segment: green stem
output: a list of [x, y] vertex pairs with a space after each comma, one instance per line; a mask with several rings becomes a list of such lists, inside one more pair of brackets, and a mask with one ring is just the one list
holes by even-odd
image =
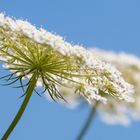
[[86, 121], [84, 125], [77, 138], [75, 139], [78, 140], [82, 140], [83, 139], [91, 124], [96, 112], [96, 108], [98, 104], [98, 102], [96, 102], [94, 106], [94, 107], [91, 108], [90, 112]]
[[15, 127], [19, 121], [21, 117], [25, 110], [25, 108], [26, 108], [31, 96], [36, 85], [37, 79], [36, 74], [34, 74], [31, 78], [29, 82], [29, 86], [27, 88], [26, 92], [26, 96], [19, 110], [14, 119], [7, 130], [3, 136], [1, 140], [7, 140], [7, 139]]

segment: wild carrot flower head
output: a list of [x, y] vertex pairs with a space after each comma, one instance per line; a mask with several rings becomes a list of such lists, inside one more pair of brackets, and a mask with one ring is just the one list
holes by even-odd
[[129, 84], [123, 80], [119, 71], [114, 67], [94, 57], [93, 54], [88, 51], [82, 47], [78, 46], [73, 46], [69, 43], [65, 41], [62, 37], [53, 34], [43, 29], [38, 29], [27, 21], [19, 20], [14, 20], [10, 18], [5, 16], [4, 14], [0, 14], [0, 61], [4, 62], [4, 67], [8, 69], [13, 73], [7, 76], [8, 80], [13, 80], [12, 83], [19, 80], [22, 88], [22, 80], [25, 78], [31, 79], [29, 78], [36, 73], [38, 82], [44, 87], [45, 91], [47, 90], [52, 98], [63, 98], [60, 92], [60, 87], [67, 87], [71, 88], [73, 85], [75, 88], [74, 92], [78, 93], [84, 97], [91, 102], [93, 99], [98, 100], [105, 102], [107, 100], [105, 96], [106, 94], [111, 95], [116, 98], [127, 101], [132, 101], [131, 94], [133, 91], [133, 87]]

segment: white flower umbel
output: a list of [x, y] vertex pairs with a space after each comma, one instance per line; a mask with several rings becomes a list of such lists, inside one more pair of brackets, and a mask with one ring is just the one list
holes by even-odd
[[[38, 29], [26, 21], [20, 20], [16, 20], [6, 16], [1, 13], [0, 16], [0, 61], [4, 62], [4, 67], [12, 72], [12, 73], [1, 78], [6, 78], [7, 81], [12, 81], [8, 84], [14, 83], [19, 80], [22, 88], [26, 87], [25, 98], [22, 105], [10, 126], [2, 138], [6, 140], [16, 125], [23, 113], [31, 96], [37, 85], [41, 84], [44, 89], [44, 93], [46, 91], [50, 94], [51, 98], [55, 100], [60, 98], [65, 100], [61, 94], [59, 88], [64, 87], [69, 87], [69, 85], [74, 85], [75, 89], [74, 93], [78, 93], [91, 103], [95, 100], [106, 102], [107, 98], [106, 99], [105, 95], [111, 95], [117, 99], [124, 100], [128, 102], [134, 101], [131, 97], [131, 93], [133, 92], [133, 87], [123, 80], [119, 71], [115, 68], [108, 64], [94, 57], [93, 54], [88, 51], [82, 47], [77, 46], [73, 46], [69, 43], [65, 41], [62, 37], [53, 34], [43, 29]], [[29, 79], [27, 83], [21, 81], [26, 78]]]
[[[140, 58], [136, 56], [130, 54], [122, 53], [118, 53], [106, 51], [99, 49], [91, 49], [91, 50], [95, 56], [99, 57], [101, 59], [105, 60], [105, 61], [114, 65], [121, 71], [123, 76], [125, 80], [134, 85], [135, 91], [134, 98], [135, 102], [127, 104], [123, 102], [117, 102], [116, 100], [112, 99], [108, 100], [108, 104], [105, 106], [104, 107], [101, 103], [98, 108], [99, 113], [100, 111], [101, 117], [105, 122], [113, 124], [121, 124], [125, 125], [130, 123], [132, 119], [136, 120], [139, 119], [140, 121], [140, 77]], [[112, 118], [114, 119], [111, 119]]]

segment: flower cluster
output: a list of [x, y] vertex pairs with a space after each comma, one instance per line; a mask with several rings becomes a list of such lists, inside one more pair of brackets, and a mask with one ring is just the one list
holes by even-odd
[[128, 125], [131, 121], [131, 119], [138, 120], [136, 119], [140, 119], [140, 77], [140, 58], [137, 57], [133, 55], [124, 53], [120, 53], [108, 52], [103, 50], [97, 49], [91, 49], [94, 55], [98, 56], [101, 59], [105, 60], [105, 61], [115, 65], [122, 73], [125, 80], [130, 83], [134, 85], [135, 91], [134, 97], [135, 101], [135, 102], [127, 104], [123, 102], [119, 102], [119, 103], [115, 100], [113, 99], [109, 100], [108, 104], [106, 106], [102, 106], [102, 104], [100, 104], [97, 110], [98, 110], [103, 121], [104, 121], [111, 124], [119, 124]]
[[[95, 57], [91, 52], [80, 46], [75, 46], [67, 42], [61, 37], [53, 34], [41, 28], [37, 29], [37, 28], [26, 21], [13, 19], [8, 17], [1, 13], [0, 16], [0, 61], [4, 62], [4, 67], [13, 73], [4, 77], [13, 83], [19, 80], [22, 88], [24, 86], [21, 81], [25, 78], [30, 79], [35, 73], [37, 76], [38, 85], [40, 82], [43, 88], [44, 86], [44, 93], [47, 89], [47, 91], [53, 99], [58, 98], [64, 99], [61, 93], [60, 88], [64, 87], [69, 88], [74, 87], [74, 93], [78, 93], [91, 102], [95, 99], [104, 102], [107, 100], [110, 95], [115, 98], [129, 102], [133, 101], [130, 95], [134, 92], [133, 90], [133, 86], [124, 81], [122, 77], [120, 72], [114, 67], [107, 63]], [[27, 83], [25, 86], [29, 85]]]

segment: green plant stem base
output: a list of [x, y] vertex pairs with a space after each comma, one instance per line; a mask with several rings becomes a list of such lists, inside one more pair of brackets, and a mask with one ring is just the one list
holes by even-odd
[[21, 117], [25, 110], [25, 108], [26, 108], [32, 94], [35, 88], [37, 80], [36, 74], [34, 74], [31, 78], [29, 82], [29, 84], [26, 91], [26, 95], [24, 100], [19, 110], [14, 119], [5, 133], [1, 139], [2, 140], [7, 140], [7, 139], [11, 133], [12, 132], [19, 121]]
[[94, 118], [96, 111], [97, 105], [98, 107], [98, 102], [96, 102], [94, 106], [95, 107], [92, 107], [87, 119], [84, 125], [77, 138], [75, 139], [78, 140], [83, 140], [84, 137], [90, 126], [92, 121]]

